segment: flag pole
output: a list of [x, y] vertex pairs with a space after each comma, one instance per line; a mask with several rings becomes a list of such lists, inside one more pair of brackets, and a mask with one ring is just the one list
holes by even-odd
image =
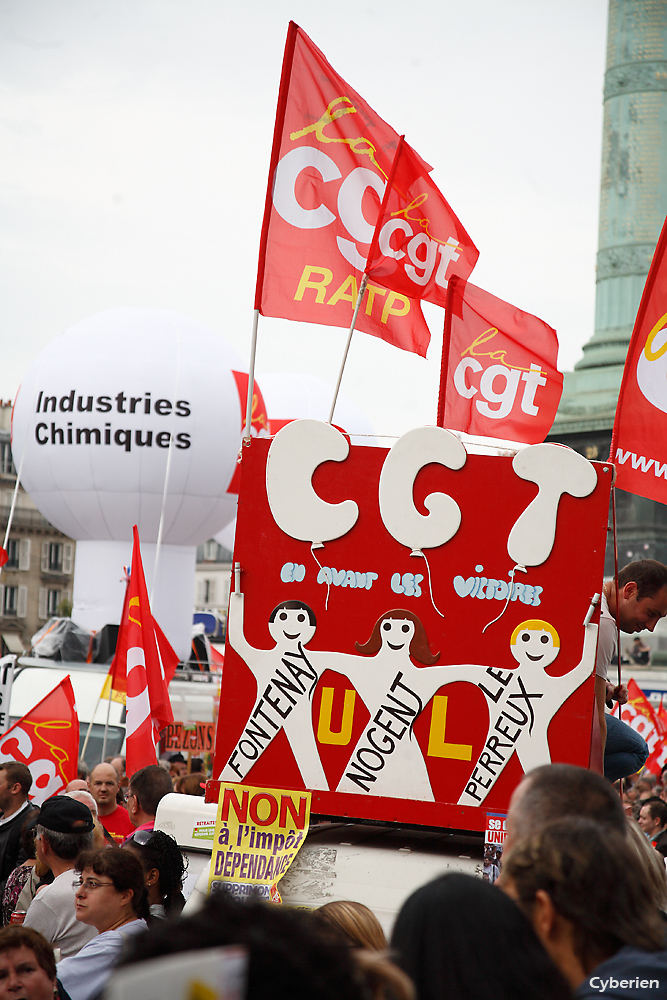
[[104, 732], [102, 751], [102, 763], [104, 761], [106, 754], [108, 734], [110, 715], [110, 711], [113, 692], [113, 689], [110, 683], [106, 718]]
[[[26, 451], [25, 443], [27, 438], [28, 429], [26, 426], [26, 432], [24, 438], [21, 460], [16, 476], [16, 481], [13, 493], [2, 548], [7, 551], [8, 542], [14, 516], [21, 479], [22, 472]], [[0, 574], [3, 568], [0, 565]]]
[[[27, 419], [24, 435], [23, 435], [21, 459], [18, 470], [16, 470], [16, 481], [12, 497], [2, 548], [7, 552], [7, 547], [14, 516], [26, 452], [26, 445], [30, 428], [30, 423]], [[36, 412], [36, 405], [37, 387], [39, 383], [44, 362], [42, 358], [40, 361], [33, 391], [33, 412]], [[2, 572], [2, 567], [0, 567], [0, 575]], [[16, 396], [14, 402], [16, 404]]]
[[106, 681], [106, 677], [104, 682], [91, 717], [82, 749], [80, 755], [82, 760], [85, 760], [85, 754], [94, 722], [94, 719], [102, 699], [102, 695]]
[[401, 135], [398, 141], [375, 226], [366, 263], [366, 268], [360, 286], [340, 369], [329, 416], [328, 423], [332, 423], [335, 408], [346, 362], [361, 303], [364, 296], [369, 278], [369, 271], [375, 258], [378, 253], [379, 233], [383, 223], [387, 205], [393, 185], [396, 169], [404, 143], [405, 136]]
[[[111, 700], [117, 668], [117, 645], [112, 662], [97, 700], [93, 714], [87, 730], [86, 736], [81, 753], [81, 758], [85, 760], [85, 754], [95, 717], [101, 702], [105, 687], [108, 681], [110, 686], [109, 697]], [[126, 574], [126, 587], [119, 628], [119, 634], [128, 613], [128, 607], [130, 576]], [[106, 731], [108, 727], [109, 718], [107, 713], [107, 721], [105, 729], [105, 738], [104, 742], [106, 746]]]
[[256, 350], [258, 326], [259, 310], [257, 307], [254, 312], [250, 356], [248, 386], [247, 395], [246, 418], [243, 439], [244, 444], [249, 444], [251, 435], [252, 412], [252, 408], [254, 393], [254, 381]]
[[365, 272], [362, 278], [352, 319], [335, 389], [331, 406], [328, 423], [332, 423], [335, 408], [345, 366], [358, 314], [368, 281], [368, 274]]
[[[152, 606], [155, 606], [158, 583], [158, 574], [164, 527], [164, 523], [170, 476], [174, 450], [175, 428], [175, 408], [171, 416], [171, 431], [166, 462], [160, 515], [157, 534], [152, 585]], [[178, 398], [182, 364], [182, 345], [180, 328], [176, 332], [177, 340], [177, 348], [175, 382], [175, 398]]]
[[452, 317], [452, 312], [455, 287], [458, 280], [457, 276], [452, 276], [448, 283], [443, 334], [440, 377], [436, 425], [440, 427], [444, 427], [444, 417], [446, 393], [446, 387], [449, 364], [449, 352], [451, 339]]

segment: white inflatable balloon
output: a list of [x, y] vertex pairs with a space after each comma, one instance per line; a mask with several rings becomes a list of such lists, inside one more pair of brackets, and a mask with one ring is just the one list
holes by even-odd
[[[12, 446], [23, 484], [44, 517], [77, 542], [73, 619], [91, 629], [119, 619], [118, 581], [123, 564], [130, 563], [132, 526], [137, 523], [144, 553], [144, 566], [150, 587], [153, 567], [147, 546], [157, 541], [168, 460], [170, 456], [158, 585], [153, 588], [158, 604], [153, 611], [167, 633], [175, 634], [175, 615], [189, 637], [194, 587], [194, 549], [235, 517], [236, 495], [227, 493], [241, 440], [244, 410], [232, 371], [244, 370], [239, 357], [218, 336], [188, 317], [158, 309], [118, 308], [97, 314], [74, 325], [46, 348], [24, 377], [14, 408]], [[177, 653], [187, 654], [190, 639], [180, 638]]]
[[227, 525], [213, 536], [215, 541], [232, 554], [234, 550], [236, 525], [236, 516], [228, 525]]
[[17, 397], [13, 419], [13, 452], [17, 468], [23, 461], [22, 482], [46, 519], [74, 539], [125, 540], [136, 522], [143, 542], [156, 542], [170, 442], [173, 437], [163, 540], [169, 544], [196, 544], [209, 538], [234, 516], [235, 497], [226, 493], [234, 470], [241, 437], [242, 416], [240, 401], [232, 371], [243, 369], [239, 357], [221, 339], [195, 321], [170, 311], [138, 309], [112, 309], [79, 322], [50, 344], [25, 375]]

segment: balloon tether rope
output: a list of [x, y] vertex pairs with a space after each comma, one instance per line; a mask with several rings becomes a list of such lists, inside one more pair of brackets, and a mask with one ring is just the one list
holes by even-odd
[[514, 575], [517, 570], [522, 572], [527, 573], [526, 567], [516, 564], [509, 573], [510, 581], [507, 598], [503, 607], [499, 615], [494, 619], [486, 624], [482, 630], [482, 634], [493, 624], [499, 620], [503, 616], [507, 609], [510, 600], [511, 600], [514, 584]]
[[433, 594], [430, 567], [427, 557], [421, 549], [413, 549], [410, 554], [412, 556], [419, 556], [423, 558], [426, 564], [429, 590], [430, 597], [433, 607], [440, 617], [445, 617], [444, 614], [440, 611], [435, 602]]

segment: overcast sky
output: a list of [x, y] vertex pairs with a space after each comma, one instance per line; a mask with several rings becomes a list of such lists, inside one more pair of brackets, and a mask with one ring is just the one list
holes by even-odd
[[[303, 0], [51, 0], [0, 0], [0, 159], [2, 351], [0, 398], [13, 398], [25, 370], [49, 341], [77, 320], [112, 306], [151, 306], [177, 310], [206, 324], [248, 358], [258, 245], [283, 48], [289, 18], [298, 21], [340, 74], [435, 167], [433, 176], [481, 252], [472, 281], [543, 319], [559, 331], [561, 369], [570, 371], [593, 331], [607, 0], [338, 0], [331, 4]], [[353, 344], [342, 390], [367, 413], [377, 432], [393, 434], [435, 420], [442, 311], [426, 307], [434, 339], [426, 362], [359, 333]], [[342, 330], [260, 319], [257, 373], [296, 371], [335, 381], [346, 334]]]

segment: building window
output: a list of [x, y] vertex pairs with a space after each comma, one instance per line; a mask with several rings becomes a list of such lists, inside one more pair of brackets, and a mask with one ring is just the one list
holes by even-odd
[[38, 617], [42, 620], [53, 617], [68, 617], [71, 612], [71, 598], [69, 589], [64, 590], [56, 589], [39, 588], [38, 597]]
[[18, 609], [18, 587], [12, 586], [4, 586], [3, 609], [3, 616], [16, 616]]
[[215, 540], [211, 539], [206, 542], [203, 547], [204, 550], [203, 555], [203, 560], [214, 562], [219, 561], [219, 552], [220, 546]]
[[6, 564], [7, 568], [25, 571], [29, 570], [30, 566], [30, 538], [15, 539], [9, 538], [7, 545], [8, 560]]
[[8, 559], [6, 565], [7, 569], [17, 569], [19, 566], [19, 541], [16, 539], [8, 539], [7, 548]]
[[0, 442], [0, 473], [10, 475], [15, 475], [16, 471], [13, 463], [11, 449], [11, 444], [8, 442]]
[[7, 545], [8, 560], [6, 564], [7, 568], [12, 569], [17, 569], [21, 571], [28, 571], [30, 568], [30, 556], [31, 540], [28, 538], [15, 539], [9, 538]]
[[41, 573], [63, 573], [68, 574], [72, 573], [74, 546], [70, 543], [43, 542], [41, 550]]
[[53, 589], [49, 589], [47, 592], [47, 613], [48, 617], [56, 616], [58, 613], [58, 609], [61, 599], [61, 591]]
[[195, 604], [199, 609], [212, 607], [216, 602], [216, 578], [203, 578], [199, 577], [196, 582], [195, 595]]
[[0, 586], [0, 610], [3, 616], [12, 617], [25, 618], [27, 611], [27, 586]]

